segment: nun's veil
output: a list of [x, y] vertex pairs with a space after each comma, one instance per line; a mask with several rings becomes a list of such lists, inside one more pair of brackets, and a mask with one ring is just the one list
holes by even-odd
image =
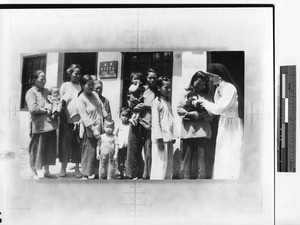
[[230, 83], [234, 85], [237, 90], [239, 106], [238, 105], [239, 118], [244, 119], [244, 101], [243, 96], [239, 88], [236, 83], [231, 76], [228, 70], [223, 64], [217, 63], [210, 63], [207, 68], [207, 72], [210, 73], [218, 75], [225, 81]]

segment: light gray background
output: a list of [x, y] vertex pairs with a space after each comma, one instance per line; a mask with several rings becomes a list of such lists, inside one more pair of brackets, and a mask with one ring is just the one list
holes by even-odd
[[[165, 23], [159, 24], [153, 20], [144, 23], [154, 31], [149, 39], [154, 41], [151, 47], [145, 47], [152, 50], [237, 50], [244, 50], [246, 57], [246, 102], [250, 103], [254, 99], [258, 107], [264, 106], [263, 113], [271, 116], [264, 116], [263, 127], [258, 123], [255, 130], [246, 132], [251, 139], [246, 140], [245, 146], [250, 157], [246, 175], [247, 179], [238, 181], [177, 181], [170, 183], [144, 183], [124, 182], [99, 184], [78, 182], [72, 183], [59, 183], [47, 182], [37, 183], [30, 181], [10, 180], [10, 176], [4, 173], [6, 168], [15, 168], [15, 164], [8, 159], [3, 162], [4, 169], [1, 178], [5, 180], [1, 186], [1, 193], [5, 193], [0, 204], [10, 221], [34, 224], [40, 222], [51, 224], [63, 221], [98, 223], [102, 222], [114, 224], [121, 220], [126, 224], [134, 224], [134, 218], [130, 214], [131, 193], [134, 188], [141, 191], [141, 210], [144, 217], [135, 218], [136, 224], [168, 223], [181, 224], [185, 222], [211, 224], [254, 224], [273, 224], [273, 183], [274, 163], [273, 155], [274, 145], [273, 141], [272, 92], [273, 77], [271, 60], [272, 56], [270, 11], [263, 9], [252, 11], [250, 9], [225, 12], [221, 10], [205, 10], [199, 9], [192, 12], [185, 10], [175, 10], [159, 13], [155, 10], [146, 10], [143, 15], [154, 15]], [[16, 13], [1, 13], [1, 20], [4, 24], [5, 35], [1, 38], [1, 47], [7, 54], [1, 54], [1, 62], [6, 62], [1, 69], [1, 77], [9, 73], [9, 79], [2, 79], [1, 97], [10, 93], [10, 99], [17, 99], [17, 103], [6, 101], [3, 105], [18, 104], [20, 90], [15, 90], [15, 82], [20, 82], [20, 53], [60, 51], [69, 51], [122, 50], [128, 37], [124, 36], [122, 30], [128, 25], [123, 19], [129, 17], [128, 10], [101, 14], [86, 10], [76, 13], [77, 20], [70, 19], [74, 12], [59, 12], [54, 19], [52, 13], [30, 12], [20, 10]], [[4, 147], [17, 153], [18, 145], [17, 136], [19, 121], [15, 120], [11, 121], [3, 119], [1, 135]], [[276, 212], [278, 224], [295, 223], [297, 216], [293, 211], [288, 197], [277, 199]], [[288, 184], [277, 183], [276, 192], [283, 196], [299, 187], [299, 182], [295, 181], [296, 175], [287, 175], [277, 174], [277, 182], [284, 179]], [[277, 42], [285, 44], [277, 44], [283, 53], [276, 52], [276, 57], [282, 59], [276, 61], [276, 66], [284, 64], [296, 64], [294, 56], [284, 52], [290, 42], [278, 38]], [[113, 26], [99, 39], [94, 34], [100, 33], [99, 23], [112, 22]], [[276, 33], [280, 31], [292, 33], [291, 38], [296, 40], [295, 31], [276, 21], [278, 25]], [[72, 193], [76, 193], [77, 199], [70, 203]], [[89, 193], [95, 197], [84, 197], [81, 192]], [[52, 27], [48, 26], [53, 22], [57, 22], [58, 26]], [[284, 16], [276, 19], [283, 21], [288, 19]], [[127, 46], [125, 50], [131, 49], [136, 46]], [[75, 25], [80, 25], [81, 29], [74, 29]], [[5, 125], [14, 128], [7, 131]], [[293, 195], [292, 199], [297, 199], [300, 195]], [[281, 4], [280, 8], [284, 11], [285, 5]], [[28, 26], [26, 20], [34, 25]], [[254, 153], [250, 154], [250, 149], [254, 149]], [[292, 17], [292, 10], [287, 17]], [[224, 22], [221, 29], [220, 21]], [[189, 32], [195, 34], [190, 37]], [[119, 37], [115, 41], [112, 37]], [[251, 164], [254, 161], [258, 166]], [[295, 10], [296, 7], [287, 8]], [[291, 214], [286, 216], [287, 211]], [[86, 42], [81, 40], [91, 40]]]

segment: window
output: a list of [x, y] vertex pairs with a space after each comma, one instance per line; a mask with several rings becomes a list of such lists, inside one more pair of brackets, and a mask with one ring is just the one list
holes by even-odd
[[146, 83], [146, 79], [147, 71], [150, 67], [151, 68], [158, 72], [158, 76], [165, 76], [172, 80], [173, 66], [173, 52], [136, 52], [134, 53], [123, 53], [123, 70], [122, 75], [123, 81], [122, 102], [123, 107], [127, 105], [127, 99], [128, 89], [131, 83], [130, 76], [131, 72], [142, 72], [144, 76], [144, 83]]
[[23, 60], [22, 79], [22, 85], [21, 100], [21, 104], [20, 108], [24, 110], [28, 109], [25, 99], [26, 92], [32, 87], [33, 83], [33, 75], [34, 71], [39, 70], [43, 70], [46, 74], [46, 54], [41, 54], [43, 55], [28, 56], [24, 57]]

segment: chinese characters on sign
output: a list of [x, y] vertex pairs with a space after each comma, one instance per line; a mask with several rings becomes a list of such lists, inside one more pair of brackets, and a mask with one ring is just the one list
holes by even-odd
[[99, 74], [100, 78], [115, 78], [117, 77], [118, 65], [118, 61], [107, 61], [105, 62], [100, 62], [100, 67]]

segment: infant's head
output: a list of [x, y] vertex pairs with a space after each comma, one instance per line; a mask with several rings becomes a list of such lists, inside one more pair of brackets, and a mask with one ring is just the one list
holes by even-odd
[[132, 72], [130, 76], [131, 80], [131, 81], [134, 85], [141, 84], [143, 76], [143, 74], [139, 72], [133, 72], [133, 74]]
[[52, 96], [57, 98], [57, 96], [58, 98], [60, 94], [59, 93], [59, 88], [57, 87], [52, 87], [50, 91]]

